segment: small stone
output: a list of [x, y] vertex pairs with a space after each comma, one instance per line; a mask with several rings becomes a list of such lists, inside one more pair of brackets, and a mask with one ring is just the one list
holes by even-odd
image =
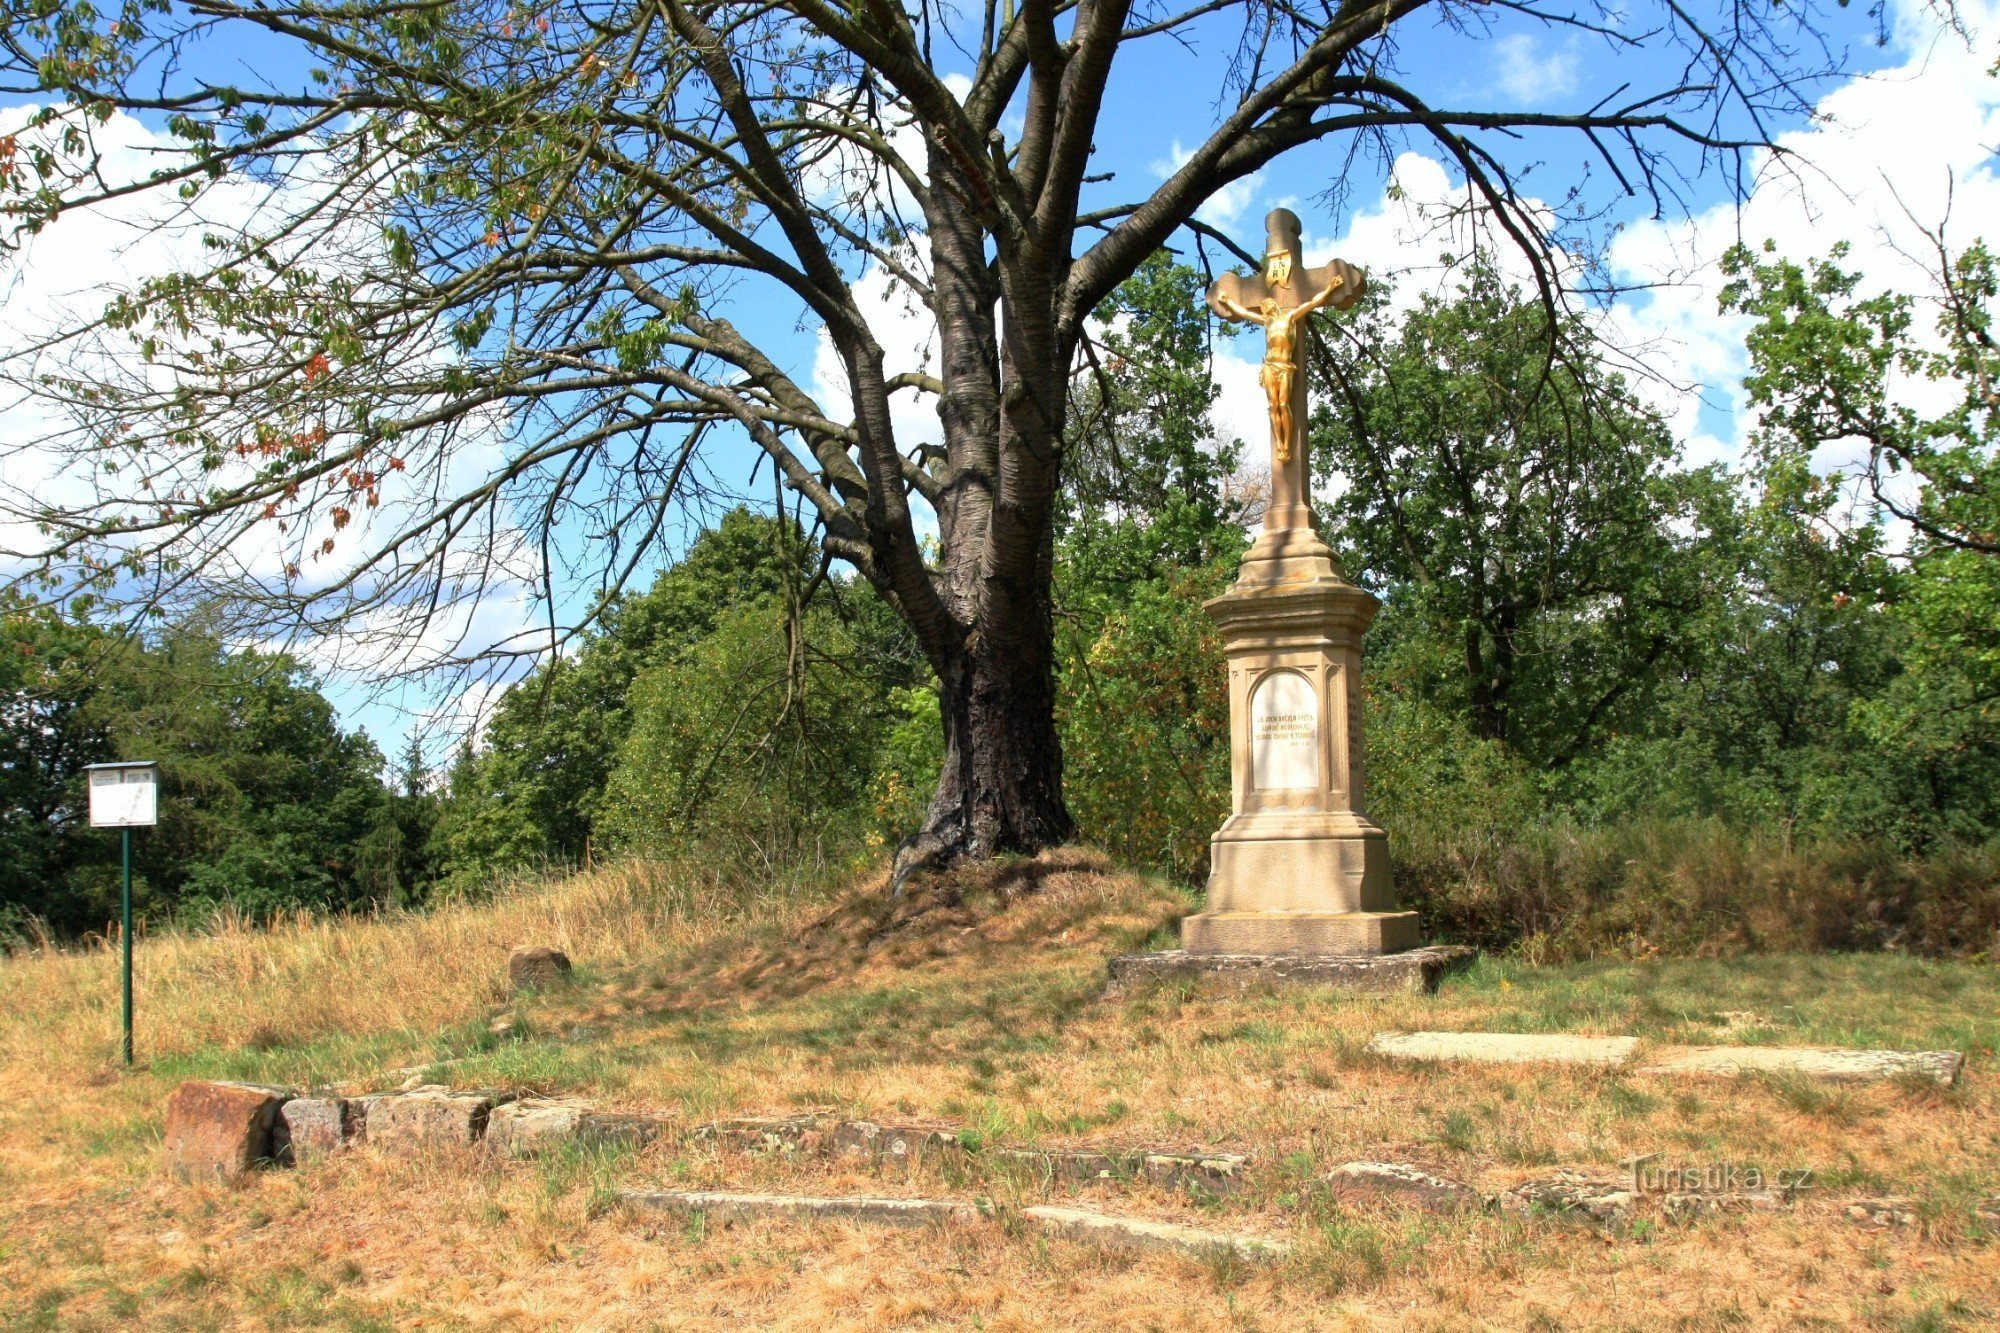
[[1278, 1259], [1290, 1251], [1285, 1243], [1247, 1236], [1208, 1231], [1179, 1225], [1103, 1214], [1088, 1210], [1049, 1206], [1024, 1207], [1020, 1216], [1046, 1232], [1073, 1241], [1133, 1252], [1170, 1252], [1197, 1258], [1229, 1255], [1252, 1261]]
[[488, 1118], [484, 1141], [494, 1152], [511, 1156], [528, 1156], [554, 1150], [568, 1143], [584, 1147], [641, 1146], [657, 1135], [660, 1126], [643, 1118], [599, 1113], [585, 1105], [539, 1100], [525, 1100], [494, 1107]]
[[1431, 1213], [1449, 1213], [1482, 1207], [1484, 1200], [1478, 1191], [1458, 1181], [1436, 1176], [1406, 1164], [1376, 1161], [1356, 1161], [1335, 1167], [1327, 1176], [1335, 1196], [1349, 1201], [1388, 1200]]
[[1570, 1171], [1560, 1171], [1548, 1176], [1524, 1182], [1500, 1195], [1499, 1203], [1504, 1210], [1524, 1218], [1550, 1215], [1607, 1226], [1623, 1223], [1629, 1216], [1634, 1196], [1626, 1186], [1616, 1181], [1591, 1178]]
[[1909, 1198], [1894, 1196], [1856, 1200], [1847, 1205], [1844, 1212], [1850, 1220], [1867, 1225], [1882, 1227], [1915, 1225], [1917, 1219], [1914, 1202]]
[[278, 1160], [293, 1163], [309, 1161], [333, 1153], [356, 1139], [362, 1127], [363, 1109], [348, 1099], [335, 1097], [307, 1097], [288, 1100], [281, 1106], [273, 1135], [273, 1157]]
[[415, 1154], [434, 1147], [466, 1146], [481, 1139], [494, 1104], [492, 1097], [481, 1095], [460, 1095], [426, 1090], [402, 1095], [377, 1098], [367, 1107], [366, 1142], [379, 1150], [401, 1154]]
[[510, 985], [516, 991], [532, 988], [546, 988], [566, 981], [572, 973], [572, 963], [563, 951], [544, 946], [514, 948], [509, 957], [508, 968]]
[[236, 1083], [191, 1081], [183, 1083], [169, 1099], [164, 1140], [166, 1167], [173, 1176], [184, 1181], [236, 1179], [273, 1157], [272, 1133], [285, 1090]]

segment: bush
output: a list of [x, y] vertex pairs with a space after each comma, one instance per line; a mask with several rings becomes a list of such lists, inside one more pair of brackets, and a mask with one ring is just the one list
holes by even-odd
[[1482, 829], [1463, 835], [1431, 823], [1392, 828], [1391, 847], [1399, 892], [1436, 939], [1516, 952], [1536, 963], [1599, 957], [1708, 956], [1753, 952], [1898, 951], [1929, 956], [2000, 957], [2000, 841], [1944, 846], [1925, 858], [1905, 856], [1882, 844], [1835, 841], [1794, 842], [1773, 831], [1745, 831], [1718, 819], [1638, 821], [1594, 828], [1565, 822], [1529, 823], [1504, 838]]

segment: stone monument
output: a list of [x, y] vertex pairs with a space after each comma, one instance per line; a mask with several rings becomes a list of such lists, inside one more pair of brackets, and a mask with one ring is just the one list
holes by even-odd
[[1420, 949], [1416, 913], [1397, 910], [1384, 830], [1366, 818], [1360, 711], [1361, 639], [1377, 609], [1376, 599], [1344, 578], [1312, 518], [1307, 461], [1306, 325], [1316, 310], [1350, 308], [1366, 292], [1363, 274], [1341, 259], [1308, 270], [1300, 251], [1300, 219], [1286, 208], [1270, 213], [1263, 270], [1255, 276], [1224, 275], [1208, 291], [1209, 307], [1224, 318], [1263, 325], [1267, 344], [1259, 379], [1267, 399], [1271, 446], [1270, 501], [1261, 532], [1244, 558], [1234, 587], [1205, 605], [1224, 636], [1231, 714], [1232, 814], [1212, 839], [1207, 910], [1182, 921], [1182, 951], [1113, 960], [1113, 987], [1147, 977], [1215, 974], [1428, 989], [1461, 951]]

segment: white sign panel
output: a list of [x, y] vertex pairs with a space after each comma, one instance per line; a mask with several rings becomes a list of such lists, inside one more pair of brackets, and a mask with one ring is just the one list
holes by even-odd
[[157, 768], [149, 764], [129, 766], [93, 766], [88, 772], [90, 820], [93, 827], [154, 826], [157, 822]]
[[1267, 675], [1256, 685], [1250, 702], [1253, 786], [1258, 789], [1311, 789], [1320, 786], [1318, 696], [1309, 682], [1297, 672], [1277, 671]]

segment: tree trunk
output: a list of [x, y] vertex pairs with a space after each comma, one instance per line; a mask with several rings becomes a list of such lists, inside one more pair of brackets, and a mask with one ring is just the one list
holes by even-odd
[[1000, 852], [1030, 852], [1066, 841], [1075, 828], [1062, 796], [1062, 760], [1054, 713], [1055, 695], [1052, 635], [1045, 619], [1037, 636], [1041, 650], [1032, 657], [1003, 649], [971, 649], [939, 677], [945, 752], [938, 784], [921, 830], [900, 847], [895, 868], [898, 885], [915, 870], [940, 868], [957, 861], [984, 859]]
[[931, 629], [912, 624], [939, 681], [945, 757], [924, 825], [898, 849], [895, 878], [899, 887], [912, 872], [1006, 852], [1031, 852], [1065, 841], [1075, 829], [1062, 795], [1062, 760], [1056, 726], [1052, 596], [1053, 504], [1060, 463], [1070, 349], [1055, 330], [1055, 295], [1061, 287], [1059, 264], [988, 249], [988, 238], [964, 208], [949, 204], [974, 190], [956, 162], [934, 145], [930, 162], [937, 179], [957, 183], [954, 191], [940, 192], [927, 217], [941, 349], [939, 414], [946, 455], [938, 498], [939, 558], [933, 580], [950, 624]]

